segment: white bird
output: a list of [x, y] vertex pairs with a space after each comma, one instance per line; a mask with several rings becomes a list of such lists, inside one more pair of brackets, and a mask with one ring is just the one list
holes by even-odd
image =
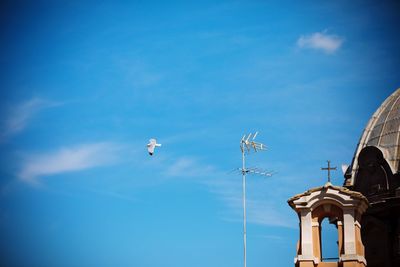
[[157, 144], [156, 139], [150, 139], [149, 142], [149, 144], [147, 144], [147, 148], [150, 155], [152, 156], [154, 153], [155, 147], [160, 147], [161, 145], [162, 144]]

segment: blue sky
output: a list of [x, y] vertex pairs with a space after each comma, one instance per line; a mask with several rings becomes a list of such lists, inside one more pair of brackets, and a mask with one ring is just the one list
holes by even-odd
[[[292, 266], [298, 235], [298, 218], [285, 201], [290, 197], [326, 182], [326, 174], [320, 170], [329, 158], [335, 166], [350, 162], [363, 128], [372, 114], [384, 99], [400, 86], [400, 65], [399, 5], [389, 1], [258, 1], [197, 1], [193, 2], [105, 1], [3, 1], [0, 5], [0, 100], [0, 246], [2, 266], [63, 267], [82, 266], [155, 266], [243, 266], [241, 176], [230, 171], [242, 165], [239, 142], [243, 134], [259, 130], [258, 140], [268, 145], [268, 151], [248, 156], [248, 165], [276, 171], [272, 178], [253, 176], [248, 178], [248, 266]], [[152, 158], [147, 154], [145, 145], [152, 136], [163, 145]], [[342, 173], [334, 172], [333, 184], [342, 185]]]

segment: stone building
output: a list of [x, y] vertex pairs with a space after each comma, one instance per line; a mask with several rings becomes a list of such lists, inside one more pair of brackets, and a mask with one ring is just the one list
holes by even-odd
[[386, 99], [373, 115], [369, 121], [362, 135], [357, 148], [351, 165], [346, 172], [344, 186], [349, 189], [357, 191], [361, 193], [368, 199], [370, 206], [362, 217], [362, 240], [365, 246], [365, 251], [368, 267], [396, 267], [400, 266], [400, 171], [399, 165], [400, 157], [400, 89], [399, 89]]
[[[343, 266], [396, 267], [400, 266], [400, 88], [387, 98], [372, 116], [363, 132], [352, 161], [346, 172], [343, 187], [334, 186], [329, 183], [322, 187], [312, 189], [288, 200], [289, 205], [298, 213], [300, 224], [300, 235], [295, 264], [299, 267]], [[322, 262], [320, 237], [321, 233], [320, 223], [325, 216], [337, 227], [338, 235], [338, 249], [337, 262]]]
[[[343, 187], [334, 186], [328, 182], [328, 183], [321, 187], [311, 189], [304, 193], [295, 196], [288, 200], [289, 205], [297, 212], [300, 220], [300, 235], [295, 262], [295, 267], [366, 267], [366, 262], [364, 255], [364, 247], [361, 241], [361, 228], [360, 221], [362, 215], [368, 207], [368, 201], [361, 193], [352, 191]], [[322, 256], [321, 227], [321, 223], [324, 218], [328, 218], [337, 227], [338, 237], [338, 258], [334, 261], [329, 261], [325, 262]]]

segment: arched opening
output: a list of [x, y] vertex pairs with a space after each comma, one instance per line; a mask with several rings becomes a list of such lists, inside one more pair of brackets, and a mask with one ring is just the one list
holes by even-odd
[[369, 198], [378, 195], [384, 194], [390, 191], [394, 191], [394, 184], [393, 175], [390, 167], [388, 163], [385, 159], [382, 151], [378, 148], [374, 146], [368, 146], [363, 148], [359, 155], [359, 170], [358, 170], [355, 182], [355, 190], [361, 192], [365, 196]]
[[326, 262], [337, 262], [339, 255], [338, 231], [336, 223], [338, 219], [334, 218], [330, 218], [326, 217], [320, 222], [320, 227], [321, 249], [321, 261]]

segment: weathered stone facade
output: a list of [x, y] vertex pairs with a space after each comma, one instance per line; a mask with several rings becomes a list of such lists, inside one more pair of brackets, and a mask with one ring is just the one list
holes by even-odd
[[[362, 134], [351, 164], [345, 173], [345, 179], [343, 187], [337, 187], [330, 184], [307, 191], [288, 200], [289, 205], [298, 213], [300, 220], [300, 238], [295, 263], [296, 267], [328, 267], [341, 266], [396, 267], [400, 266], [400, 89], [398, 89], [386, 99], [373, 115]], [[320, 223], [326, 216], [335, 224], [338, 230], [338, 248], [339, 254], [337, 262], [321, 262]]]
[[[300, 220], [300, 238], [295, 259], [295, 267], [362, 267], [366, 266], [366, 261], [364, 255], [364, 247], [361, 241], [361, 226], [360, 221], [362, 215], [368, 207], [368, 201], [362, 194], [340, 187], [328, 183], [321, 187], [315, 188], [301, 194], [295, 196], [288, 200], [289, 205], [297, 212]], [[322, 258], [321, 243], [321, 223], [324, 218], [329, 218], [330, 221], [336, 225], [338, 233], [338, 248], [339, 254], [336, 262], [324, 262]]]
[[368, 199], [370, 206], [367, 210], [362, 219], [362, 240], [365, 246], [366, 252], [366, 257], [369, 267], [396, 267], [400, 265], [400, 163], [400, 88], [387, 98], [374, 114], [368, 123], [362, 135], [354, 156], [352, 164], [346, 172], [344, 186], [348, 188], [361, 193]]

